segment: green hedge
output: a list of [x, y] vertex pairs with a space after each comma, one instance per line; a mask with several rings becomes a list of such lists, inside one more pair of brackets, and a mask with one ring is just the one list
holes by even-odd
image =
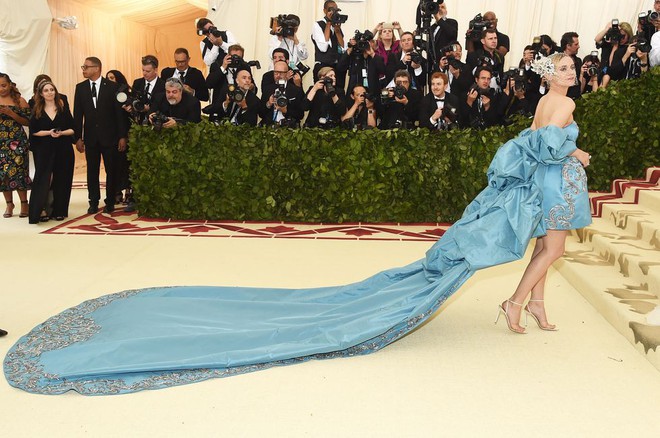
[[[246, 126], [216, 125], [204, 122], [156, 132], [148, 127], [134, 127], [130, 134], [133, 185], [137, 195], [140, 213], [145, 216], [184, 219], [265, 220], [319, 222], [428, 222], [457, 220], [466, 205], [486, 184], [485, 173], [497, 147], [531, 124], [528, 119], [522, 119], [507, 127], [495, 127], [483, 131], [467, 130], [432, 132], [422, 129], [414, 131], [353, 131], [339, 130], [251, 128]], [[660, 164], [659, 130], [657, 92], [660, 88], [660, 70], [656, 69], [639, 80], [621, 82], [579, 101], [575, 116], [581, 130], [578, 145], [595, 156], [588, 170], [591, 190], [608, 190], [611, 179], [640, 177], [646, 167]]]

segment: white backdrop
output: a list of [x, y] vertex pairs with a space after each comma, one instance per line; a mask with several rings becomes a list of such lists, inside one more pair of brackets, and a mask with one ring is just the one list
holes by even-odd
[[[446, 0], [449, 17], [459, 22], [458, 39], [463, 44], [469, 21], [479, 12], [494, 11], [498, 18], [498, 30], [508, 35], [511, 41], [510, 53], [506, 58], [506, 64], [517, 65], [525, 46], [531, 43], [534, 36], [548, 33], [558, 44], [564, 32], [575, 31], [580, 35], [581, 49], [579, 54], [582, 58], [595, 48], [594, 37], [613, 17], [631, 23], [635, 29], [638, 12], [653, 9], [653, 0]], [[258, 77], [268, 65], [268, 27], [270, 17], [280, 14], [293, 13], [301, 17], [301, 25], [297, 36], [308, 45], [312, 59], [311, 25], [322, 17], [323, 0], [209, 0], [209, 18], [221, 29], [230, 29], [246, 50], [246, 58], [260, 60], [263, 68]], [[344, 1], [338, 0], [337, 4], [349, 18], [343, 27], [345, 35], [352, 35], [356, 29], [372, 29], [379, 21], [400, 21], [403, 29], [413, 31], [415, 27], [415, 12], [420, 0], [362, 0]], [[314, 62], [308, 59], [308, 66]]]
[[[193, 65], [201, 66], [198, 44], [193, 20], [173, 21], [170, 25], [155, 28], [92, 9], [93, 0], [0, 0], [0, 71], [8, 72], [26, 97], [30, 97], [33, 78], [43, 72], [50, 74], [63, 92], [72, 94], [75, 83], [82, 80], [79, 67], [85, 56], [96, 55], [102, 59], [105, 71], [112, 68], [121, 69], [131, 80], [139, 75], [139, 58], [148, 53], [157, 54], [167, 66], [175, 46], [187, 47], [193, 58]], [[613, 17], [634, 24], [638, 13], [652, 8], [653, 0], [446, 0], [449, 16], [459, 21], [459, 41], [463, 41], [469, 20], [478, 12], [495, 11], [499, 19], [499, 29], [511, 38], [511, 50], [506, 64], [517, 64], [525, 44], [529, 44], [535, 35], [550, 34], [557, 42], [565, 31], [578, 31], [582, 46], [579, 55], [584, 56], [594, 48], [593, 38]], [[267, 55], [269, 17], [284, 13], [295, 13], [302, 19], [299, 38], [306, 42], [312, 54], [311, 25], [322, 16], [322, 0], [209, 0], [209, 16], [220, 29], [230, 29], [246, 49], [246, 58], [259, 60], [264, 68], [256, 74], [258, 80], [269, 64]], [[356, 29], [373, 28], [379, 21], [400, 21], [405, 30], [414, 30], [417, 0], [338, 0], [339, 7], [350, 17], [344, 27], [346, 35], [352, 35]], [[81, 24], [80, 30], [66, 31], [51, 23], [51, 16], [77, 15]], [[311, 54], [308, 64], [314, 63]], [[145, 6], [145, 17], [150, 13]]]

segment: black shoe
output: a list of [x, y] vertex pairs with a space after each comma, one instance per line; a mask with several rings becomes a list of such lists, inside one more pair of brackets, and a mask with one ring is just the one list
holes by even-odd
[[125, 208], [124, 207], [124, 212], [126, 212], [131, 213], [136, 211], [136, 205], [134, 201], [130, 200], [127, 204]]
[[112, 204], [106, 204], [103, 209], [103, 213], [112, 213], [115, 209], [114, 205]]
[[87, 211], [88, 214], [94, 214], [98, 212], [98, 204], [91, 204], [90, 202], [90, 205]]
[[2, 329], [0, 329], [0, 337], [5, 336], [9, 333], [8, 332]]
[[62, 221], [64, 220], [64, 216], [56, 216], [53, 218], [57, 221]]

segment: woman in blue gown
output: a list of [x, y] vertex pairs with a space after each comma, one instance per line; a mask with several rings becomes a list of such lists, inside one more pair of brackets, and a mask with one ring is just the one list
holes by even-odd
[[[118, 394], [159, 388], [260, 370], [273, 366], [293, 364], [312, 359], [327, 359], [372, 353], [408, 334], [431, 316], [476, 270], [522, 258], [532, 237], [539, 237], [532, 259], [515, 294], [500, 307], [513, 331], [522, 332], [519, 322], [523, 299], [531, 293], [534, 300], [542, 299], [545, 274], [562, 249], [567, 229], [583, 226], [591, 222], [583, 166], [588, 165], [589, 155], [576, 148], [577, 128], [572, 121], [573, 104], [564, 94], [576, 78], [572, 60], [557, 54], [541, 63], [553, 87], [540, 106], [534, 124], [499, 149], [488, 171], [488, 185], [466, 209], [461, 219], [454, 224], [421, 260], [404, 267], [386, 270], [358, 283], [343, 286], [307, 289], [281, 289], [222, 287], [172, 287], [126, 291], [92, 299], [52, 317], [21, 338], [9, 351], [4, 361], [4, 374], [11, 385], [33, 393], [58, 394], [71, 390], [90, 395]], [[541, 302], [535, 301], [527, 308], [538, 320], [541, 328], [549, 329]]]

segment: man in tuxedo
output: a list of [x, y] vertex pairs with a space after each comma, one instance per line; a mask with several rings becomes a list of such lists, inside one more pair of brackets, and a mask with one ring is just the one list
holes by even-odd
[[[238, 70], [247, 70], [251, 73], [250, 67], [248, 63], [244, 61], [244, 48], [238, 44], [229, 47], [227, 55], [222, 58], [218, 58], [210, 67], [210, 72], [206, 79], [206, 87], [213, 90], [213, 103], [216, 104], [216, 96], [220, 96], [223, 88], [229, 85], [235, 84], [235, 76]], [[253, 90], [256, 94], [255, 82], [252, 80], [251, 82]], [[231, 58], [238, 57], [236, 62]], [[224, 100], [224, 96], [221, 97], [220, 103]]]
[[[262, 101], [261, 116], [263, 125], [280, 125], [293, 127], [298, 125], [304, 116], [303, 101], [305, 97], [302, 89], [294, 84], [292, 80], [288, 80], [290, 68], [288, 64], [284, 61], [279, 61], [274, 63], [274, 79], [275, 83], [270, 85], [262, 90]], [[277, 99], [274, 93], [278, 90], [284, 93], [287, 101], [285, 105], [278, 105]]]
[[431, 77], [430, 93], [423, 97], [420, 106], [420, 115], [419, 113], [420, 126], [433, 130], [441, 130], [448, 129], [452, 126], [456, 126], [460, 102], [458, 97], [446, 92], [448, 81], [448, 77], [445, 73], [439, 72], [434, 72]]
[[465, 97], [465, 100], [461, 102], [462, 109], [461, 114], [462, 122], [462, 126], [482, 129], [500, 124], [502, 118], [500, 96], [490, 86], [492, 76], [492, 72], [488, 66], [478, 66], [474, 75], [475, 83]]
[[150, 112], [150, 105], [154, 96], [165, 92], [164, 80], [160, 79], [158, 73], [158, 69], [159, 61], [154, 55], [146, 55], [141, 59], [142, 67], [142, 78], [135, 79], [132, 86], [132, 92], [143, 93], [143, 97], [144, 108], [136, 108], [129, 104], [123, 106], [124, 109], [135, 116], [137, 122], [142, 123], [147, 114]]
[[77, 151], [85, 153], [87, 164], [87, 178], [89, 205], [88, 214], [97, 213], [100, 196], [99, 173], [102, 157], [106, 172], [106, 195], [104, 212], [110, 213], [114, 210], [115, 196], [116, 192], [115, 187], [114, 162], [117, 152], [126, 150], [128, 127], [120, 106], [116, 99], [117, 88], [116, 84], [102, 77], [102, 63], [97, 57], [87, 57], [81, 67], [85, 81], [77, 84], [74, 97], [74, 118], [76, 145]]
[[448, 46], [453, 41], [457, 40], [458, 30], [458, 23], [455, 19], [447, 18], [447, 8], [445, 3], [442, 3], [439, 7], [438, 12], [434, 16], [435, 22], [431, 27], [430, 32], [433, 37], [433, 47], [436, 63], [442, 56], [442, 49]]
[[159, 112], [168, 117], [168, 121], [162, 124], [162, 128], [169, 128], [190, 122], [196, 123], [201, 122], [201, 108], [200, 101], [190, 93], [186, 91], [183, 83], [179, 78], [171, 77], [165, 81], [165, 93], [155, 95], [149, 120], [153, 124], [154, 113]]
[[172, 77], [180, 79], [183, 84], [185, 91], [191, 94], [200, 101], [209, 101], [209, 94], [205, 79], [201, 71], [189, 65], [190, 60], [189, 51], [185, 48], [177, 48], [174, 53], [174, 57], [176, 68], [168, 67], [164, 69], [161, 74], [161, 79], [164, 81]]

